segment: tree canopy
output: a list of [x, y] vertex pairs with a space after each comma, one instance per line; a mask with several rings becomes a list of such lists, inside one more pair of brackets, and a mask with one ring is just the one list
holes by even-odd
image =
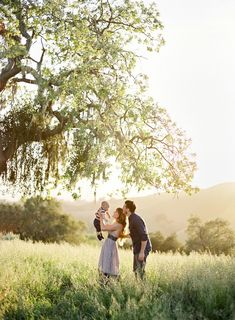
[[152, 251], [155, 252], [166, 252], [170, 251], [174, 252], [178, 251], [183, 250], [183, 246], [179, 241], [177, 237], [176, 233], [172, 233], [172, 234], [166, 237], [164, 237], [162, 233], [159, 231], [150, 234], [150, 237], [152, 245]]
[[64, 241], [75, 244], [81, 243], [84, 239], [84, 234], [86, 227], [84, 223], [75, 219], [71, 216], [63, 212], [61, 205], [58, 201], [52, 198], [50, 199], [45, 199], [39, 196], [26, 199], [22, 204], [8, 203], [0, 203], [0, 232], [7, 234], [12, 232], [16, 235], [19, 235], [21, 240], [28, 240], [48, 242], [57, 242], [59, 243]]
[[186, 251], [199, 251], [203, 252], [205, 251], [209, 251], [214, 254], [222, 254], [220, 253], [230, 254], [232, 249], [234, 249], [235, 245], [235, 233], [233, 229], [229, 225], [228, 221], [219, 218], [202, 223], [199, 217], [193, 216], [188, 220], [189, 224], [187, 229], [188, 239], [186, 242]]
[[159, 19], [159, 13], [155, 3], [147, 5], [142, 1], [122, 0], [2, 0], [0, 10], [0, 99], [1, 103], [0, 118], [0, 174], [5, 183], [19, 186], [22, 192], [29, 194], [37, 190], [42, 191], [49, 185], [62, 184], [71, 191], [81, 179], [87, 179], [94, 185], [97, 180], [108, 179], [113, 162], [119, 163], [123, 185], [136, 186], [141, 189], [149, 185], [167, 191], [192, 191], [191, 183], [195, 169], [194, 155], [190, 153], [190, 141], [170, 118], [165, 109], [155, 103], [146, 93], [146, 76], [135, 72], [135, 66], [143, 50], [153, 51], [158, 50], [163, 41], [161, 35], [162, 24]]

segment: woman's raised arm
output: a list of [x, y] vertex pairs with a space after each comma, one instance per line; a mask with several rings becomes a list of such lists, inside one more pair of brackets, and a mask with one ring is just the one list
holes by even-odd
[[100, 215], [99, 213], [100, 219], [100, 226], [102, 231], [115, 231], [120, 229], [120, 225], [118, 223], [108, 224], [104, 224], [102, 217], [101, 213]]
[[111, 224], [103, 224], [103, 222], [101, 222], [101, 230], [104, 231], [115, 231], [120, 229], [120, 227], [117, 223]]

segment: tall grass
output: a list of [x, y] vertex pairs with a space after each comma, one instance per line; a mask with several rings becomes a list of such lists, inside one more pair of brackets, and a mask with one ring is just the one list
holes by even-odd
[[23, 242], [19, 240], [11, 241], [0, 241], [0, 319], [77, 319], [86, 320], [123, 319], [127, 320], [172, 319], [186, 320], [193, 319], [235, 319], [235, 259], [231, 257], [193, 254], [189, 256], [177, 254], [153, 254], [149, 256], [146, 271], [146, 278], [143, 282], [135, 280], [132, 270], [132, 252], [120, 250], [121, 272], [121, 277], [119, 281], [111, 281], [106, 285], [101, 284], [97, 271], [97, 264], [100, 248], [84, 245], [77, 247], [66, 244], [62, 245], [50, 244], [35, 244]]

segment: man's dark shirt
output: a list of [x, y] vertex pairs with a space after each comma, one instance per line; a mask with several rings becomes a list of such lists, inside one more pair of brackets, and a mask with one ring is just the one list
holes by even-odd
[[130, 236], [132, 240], [133, 246], [133, 252], [134, 254], [138, 254], [140, 252], [141, 248], [141, 241], [147, 241], [145, 252], [146, 256], [151, 250], [151, 243], [148, 234], [147, 229], [145, 223], [142, 218], [135, 213], [132, 213], [129, 217], [129, 224]]

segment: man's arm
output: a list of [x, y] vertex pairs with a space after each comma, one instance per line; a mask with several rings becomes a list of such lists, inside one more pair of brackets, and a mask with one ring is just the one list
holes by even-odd
[[141, 248], [138, 259], [139, 261], [143, 261], [145, 256], [145, 249], [147, 244], [147, 240], [143, 241], [141, 241]]
[[144, 221], [141, 219], [140, 219], [137, 224], [137, 226], [136, 226], [140, 236], [141, 240], [141, 248], [139, 254], [138, 260], [141, 261], [143, 261], [145, 257], [145, 249], [147, 244], [148, 236], [146, 229], [146, 227]]

